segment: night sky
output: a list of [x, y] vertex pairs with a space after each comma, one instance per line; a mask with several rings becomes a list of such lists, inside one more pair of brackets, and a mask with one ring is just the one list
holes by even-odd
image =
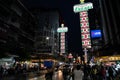
[[[79, 18], [79, 13], [74, 13], [73, 11], [73, 7], [75, 4], [79, 4], [80, 3], [79, 0], [21, 0], [22, 2], [28, 9], [33, 7], [36, 8], [45, 8], [58, 9], [60, 11], [60, 15], [61, 15], [63, 19], [65, 24], [68, 28], [68, 33], [67, 31], [68, 39], [68, 52], [79, 53], [81, 53], [82, 50], [81, 43], [80, 27]], [[93, 2], [94, 8], [93, 10], [89, 10], [89, 17], [90, 27], [93, 26], [95, 26], [95, 19], [96, 15], [95, 14], [97, 13], [95, 13], [98, 7], [97, 8], [98, 4], [97, 0], [87, 0], [84, 2]]]

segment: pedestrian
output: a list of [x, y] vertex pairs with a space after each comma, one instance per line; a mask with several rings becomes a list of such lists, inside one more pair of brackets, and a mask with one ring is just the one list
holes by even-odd
[[114, 80], [113, 71], [112, 67], [109, 67], [108, 71], [110, 80]]
[[52, 80], [53, 76], [53, 70], [51, 69], [52, 70], [49, 69], [47, 73], [45, 75], [46, 80]]
[[83, 68], [82, 66], [78, 65], [77, 65], [75, 69], [73, 71], [74, 76], [74, 80], [83, 80], [84, 75]]
[[64, 80], [67, 80], [68, 79], [69, 71], [68, 67], [66, 66], [64, 66], [63, 69], [63, 76]]
[[107, 65], [106, 70], [106, 80], [110, 80], [109, 77], [109, 72], [108, 71], [109, 67]]
[[3, 73], [4, 70], [2, 65], [0, 65], [0, 80], [1, 80]]

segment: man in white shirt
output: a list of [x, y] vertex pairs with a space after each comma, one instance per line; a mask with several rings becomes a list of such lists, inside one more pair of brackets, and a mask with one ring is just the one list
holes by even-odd
[[83, 68], [79, 65], [77, 65], [73, 72], [74, 76], [74, 80], [83, 80], [84, 72], [83, 73]]

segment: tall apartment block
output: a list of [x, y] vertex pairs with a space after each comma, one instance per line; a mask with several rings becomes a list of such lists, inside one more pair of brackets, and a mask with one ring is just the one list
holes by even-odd
[[31, 54], [33, 52], [34, 36], [35, 31], [34, 31], [36, 23], [34, 16], [31, 14], [19, 0], [0, 0], [0, 56], [2, 56], [7, 53], [17, 55], [23, 56], [23, 57], [28, 54]]
[[35, 31], [35, 45], [34, 43], [35, 49], [36, 51], [34, 52], [42, 54], [44, 53], [44, 54], [48, 53], [46, 54], [51, 54], [58, 53], [59, 49], [59, 34], [57, 33], [57, 29], [59, 26], [59, 14], [57, 10], [51, 9], [31, 9], [32, 14], [34, 14], [36, 16], [37, 20], [38, 24], [37, 22], [37, 27]]
[[119, 22], [120, 16], [120, 8], [119, 10], [120, 4], [119, 6], [120, 1], [118, 0], [113, 1], [107, 0], [97, 0], [99, 1], [99, 5], [98, 10], [100, 11], [98, 11], [100, 14], [100, 16], [98, 16], [99, 26], [101, 27], [102, 31], [103, 41], [102, 48], [99, 49], [101, 55], [108, 55], [119, 54], [120, 52], [120, 29], [119, 25], [120, 26]]

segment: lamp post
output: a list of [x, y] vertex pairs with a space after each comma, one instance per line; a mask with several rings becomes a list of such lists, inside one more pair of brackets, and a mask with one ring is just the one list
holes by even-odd
[[46, 39], [47, 40], [51, 39], [47, 36]]

